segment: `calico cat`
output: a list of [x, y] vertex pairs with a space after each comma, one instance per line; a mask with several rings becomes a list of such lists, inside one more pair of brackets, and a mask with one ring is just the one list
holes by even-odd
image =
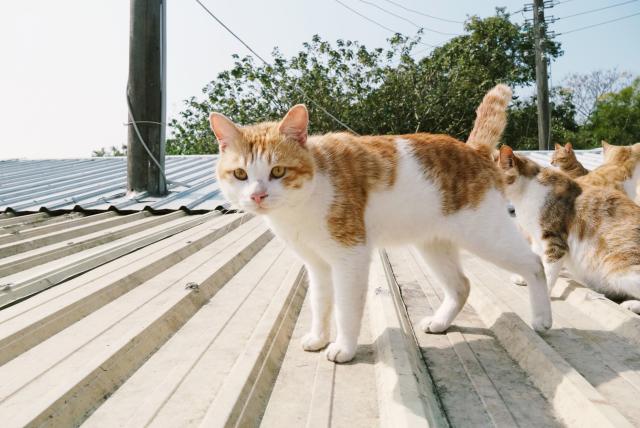
[[577, 159], [571, 143], [566, 143], [564, 147], [559, 144], [555, 144], [555, 149], [552, 155], [551, 164], [557, 167], [572, 178], [576, 178], [582, 176], [587, 175], [589, 172]]
[[640, 181], [640, 142], [631, 146], [615, 146], [602, 141], [604, 161], [602, 165], [585, 175], [575, 180], [580, 184], [602, 187], [614, 188], [627, 194], [629, 198], [637, 203], [640, 202], [640, 198], [637, 191], [637, 188]]
[[[220, 113], [211, 113], [210, 123], [220, 145], [217, 175], [223, 195], [236, 207], [262, 216], [275, 234], [300, 256], [307, 268], [310, 280], [311, 330], [301, 341], [306, 351], [317, 351], [326, 347], [327, 359], [337, 362], [349, 362], [355, 355], [365, 299], [372, 250], [377, 247], [412, 244], [424, 258], [440, 281], [445, 296], [434, 316], [423, 319], [419, 327], [427, 333], [440, 333], [448, 328], [465, 303], [469, 293], [469, 281], [461, 269], [458, 249], [465, 248], [504, 268], [521, 274], [529, 283], [533, 328], [539, 331], [550, 328], [552, 320], [544, 272], [539, 257], [534, 254], [508, 215], [502, 174], [491, 158], [506, 124], [506, 108], [511, 98], [511, 89], [499, 84], [486, 95], [478, 110], [474, 128], [467, 144], [448, 136], [423, 133], [391, 136], [357, 136], [346, 132], [308, 136], [308, 112], [304, 105], [294, 105], [280, 122], [270, 122], [240, 127]], [[337, 338], [330, 344], [330, 318], [335, 308]]]
[[640, 288], [640, 208], [620, 191], [582, 184], [566, 175], [551, 168], [542, 168], [528, 158], [514, 154], [509, 146], [501, 146], [498, 162], [505, 175], [506, 193], [516, 209], [518, 222], [531, 238], [533, 251], [542, 258], [549, 287], [553, 286], [563, 265], [567, 268], [574, 278], [587, 286], [614, 298], [632, 299], [623, 302], [622, 306], [640, 314]]

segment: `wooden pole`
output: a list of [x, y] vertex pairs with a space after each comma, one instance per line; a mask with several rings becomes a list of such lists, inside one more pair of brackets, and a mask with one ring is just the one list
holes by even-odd
[[538, 125], [538, 132], [539, 150], [549, 150], [550, 126], [550, 112], [548, 83], [547, 66], [547, 62], [545, 57], [543, 43], [545, 39], [545, 26], [544, 7], [543, 0], [534, 0], [533, 12], [535, 51], [536, 75], [537, 99]]
[[[163, 166], [164, 162], [163, 122], [163, 82], [164, 74], [162, 70], [162, 14], [163, 0], [130, 0], [131, 10], [129, 60], [129, 72], [127, 94], [133, 117], [129, 117], [130, 123], [134, 117], [144, 142], [155, 159]], [[150, 195], [159, 196], [166, 194], [166, 184], [160, 170], [148, 154], [131, 123], [128, 130], [128, 190], [133, 191], [148, 191]]]

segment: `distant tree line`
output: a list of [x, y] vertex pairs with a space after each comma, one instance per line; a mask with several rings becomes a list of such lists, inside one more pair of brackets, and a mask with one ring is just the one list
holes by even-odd
[[[487, 90], [500, 82], [515, 87], [526, 87], [535, 84], [534, 45], [532, 30], [529, 25], [513, 23], [503, 9], [497, 9], [496, 15], [483, 19], [472, 17], [465, 22], [465, 34], [451, 39], [422, 58], [415, 59], [423, 48], [420, 32], [414, 39], [396, 35], [389, 39], [387, 48], [370, 49], [356, 41], [339, 40], [332, 44], [315, 35], [294, 57], [286, 58], [277, 48], [273, 51], [270, 65], [264, 65], [252, 57], [234, 55], [235, 63], [231, 69], [222, 72], [203, 89], [204, 99], [193, 97], [185, 101], [185, 109], [169, 122], [173, 134], [166, 144], [168, 154], [196, 154], [217, 153], [217, 145], [208, 125], [208, 114], [213, 111], [221, 112], [241, 124], [280, 119], [293, 104], [305, 103], [309, 109], [311, 133], [320, 133], [342, 130], [341, 126], [326, 115], [312, 102], [301, 95], [299, 88], [316, 102], [360, 134], [397, 134], [419, 132], [447, 133], [465, 141], [472, 127], [476, 108]], [[573, 142], [577, 148], [596, 147], [602, 138], [616, 144], [629, 144], [640, 140], [640, 91], [638, 79], [632, 83], [628, 74], [612, 70], [569, 76], [562, 86], [552, 89], [552, 142]], [[518, 149], [537, 149], [537, 114], [535, 97], [516, 97], [512, 103], [508, 125], [503, 141]], [[548, 40], [544, 48], [552, 60], [563, 54], [559, 42]]]

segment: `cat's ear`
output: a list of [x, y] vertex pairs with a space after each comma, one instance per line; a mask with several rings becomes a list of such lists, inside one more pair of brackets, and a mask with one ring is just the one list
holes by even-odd
[[603, 149], [603, 153], [605, 153], [610, 149], [612, 145], [611, 145], [604, 140], [602, 140], [601, 143]]
[[564, 149], [565, 147], [565, 149], [568, 153], [572, 153], [573, 152], [573, 148], [572, 143], [568, 142], [567, 144], [566, 142]]
[[557, 143], [556, 142], [554, 147], [557, 152], [559, 150], [563, 148], [562, 147], [560, 144]]
[[298, 142], [302, 147], [306, 144], [308, 133], [308, 124], [309, 120], [307, 108], [304, 104], [298, 104], [291, 108], [281, 122], [278, 129], [280, 133]]
[[242, 136], [238, 127], [228, 118], [222, 114], [214, 112], [210, 114], [209, 120], [210, 122], [210, 126], [219, 143], [220, 152], [224, 153], [226, 149]]
[[500, 147], [499, 160], [499, 164], [500, 168], [504, 170], [508, 170], [514, 167], [515, 163], [515, 156], [511, 147], [504, 145]]

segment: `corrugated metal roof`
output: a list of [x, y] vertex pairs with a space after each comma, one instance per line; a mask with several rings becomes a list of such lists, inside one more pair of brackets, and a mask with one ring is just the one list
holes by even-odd
[[[168, 178], [189, 186], [169, 185], [170, 192], [167, 196], [156, 198], [144, 193], [129, 198], [126, 193], [126, 158], [121, 157], [55, 160], [10, 160], [0, 161], [0, 211], [26, 212], [83, 210], [90, 211], [102, 211], [113, 210], [127, 212], [144, 210], [159, 211], [171, 211], [181, 209], [189, 211], [208, 211], [225, 207], [225, 202], [217, 184], [214, 172], [217, 156], [166, 156], [166, 170]], [[593, 169], [602, 163], [601, 149], [577, 151], [578, 158], [587, 169]], [[545, 166], [550, 166], [551, 151], [529, 151], [521, 152]]]
[[157, 211], [169, 211], [181, 209], [189, 211], [209, 211], [225, 206], [215, 178], [215, 164], [218, 156], [167, 156], [165, 167], [168, 179], [182, 184], [169, 184], [170, 193], [162, 198], [152, 197], [145, 192], [129, 197], [126, 191], [127, 170], [126, 157], [114, 157], [79, 159], [41, 160], [10, 160], [0, 161], [0, 211], [26, 212], [83, 210], [90, 211], [101, 211], [114, 210], [126, 212], [146, 210]]
[[[602, 148], [597, 149], [587, 150], [577, 150], [575, 151], [577, 159], [581, 162], [584, 167], [590, 170], [594, 169], [603, 163], [602, 153]], [[518, 153], [523, 154], [532, 159], [542, 166], [547, 167], [552, 167], [550, 162], [553, 151], [519, 151]]]
[[[341, 367], [327, 361], [323, 353], [304, 352], [299, 343], [311, 324], [306, 275], [301, 262], [269, 231], [261, 219], [246, 214], [213, 212], [191, 215], [179, 210], [169, 213], [71, 212], [56, 216], [43, 212], [19, 216], [0, 214], [0, 415], [3, 428], [30, 426], [253, 426], [274, 427], [305, 426], [394, 427], [503, 426], [639, 426], [640, 411], [637, 405], [640, 386], [640, 317], [562, 275], [552, 292], [553, 328], [541, 336], [531, 330], [527, 288], [511, 285], [508, 273], [464, 251], [461, 262], [472, 284], [468, 303], [445, 334], [425, 334], [415, 327], [424, 316], [431, 316], [444, 298], [438, 282], [418, 254], [405, 247], [379, 252], [373, 257], [367, 299], [355, 361]], [[13, 198], [26, 197], [36, 180], [45, 181], [60, 193], [69, 193], [84, 184], [82, 193], [93, 193], [91, 171], [102, 170], [96, 177], [110, 177], [110, 166], [124, 174], [124, 160], [34, 161], [25, 171], [12, 170]], [[202, 181], [213, 177], [213, 157], [202, 157], [210, 166], [195, 166], [190, 174], [206, 168]], [[579, 154], [584, 164], [593, 167], [601, 160], [598, 152]], [[542, 163], [548, 162], [548, 154], [528, 153]], [[79, 169], [60, 178], [60, 169]], [[195, 158], [183, 158], [182, 171]], [[186, 194], [182, 201], [196, 201]]]
[[261, 426], [266, 427], [332, 426], [339, 427], [587, 426], [614, 427], [639, 426], [638, 391], [640, 387], [640, 317], [563, 276], [551, 292], [555, 326], [540, 336], [531, 329], [527, 287], [512, 286], [507, 272], [464, 252], [461, 260], [472, 285], [468, 303], [445, 334], [426, 334], [414, 327], [425, 316], [431, 316], [444, 298], [438, 282], [419, 255], [406, 247], [379, 252], [373, 257], [365, 310], [356, 358], [350, 364], [335, 366], [320, 352], [303, 352], [300, 341], [311, 325], [306, 276], [302, 265], [280, 240], [274, 238], [261, 219], [244, 214], [214, 212], [192, 215], [180, 211], [159, 215], [144, 211], [123, 215], [114, 211], [90, 215], [80, 212], [51, 217], [47, 212], [0, 219], [0, 308], [0, 363], [0, 418], [3, 428], [30, 426], [161, 427]]

